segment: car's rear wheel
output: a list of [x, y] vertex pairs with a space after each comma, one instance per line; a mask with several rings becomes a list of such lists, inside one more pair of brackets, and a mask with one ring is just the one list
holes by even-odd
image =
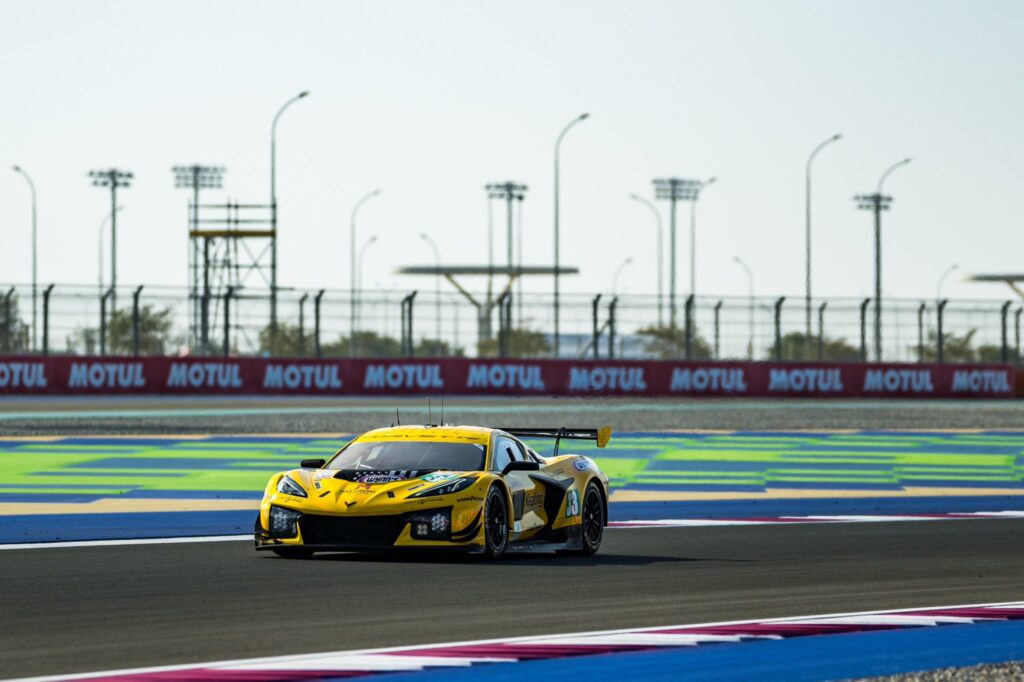
[[272, 551], [280, 557], [291, 559], [309, 559], [314, 555], [314, 551], [304, 547], [282, 547], [280, 548], [273, 548]]
[[592, 481], [587, 486], [582, 505], [582, 522], [581, 526], [582, 546], [578, 553], [584, 555], [594, 555], [601, 546], [605, 524], [604, 504], [602, 495], [597, 484]]
[[484, 523], [485, 555], [490, 559], [497, 559], [501, 557], [508, 545], [508, 515], [506, 497], [500, 485], [494, 485], [489, 490], [484, 503]]

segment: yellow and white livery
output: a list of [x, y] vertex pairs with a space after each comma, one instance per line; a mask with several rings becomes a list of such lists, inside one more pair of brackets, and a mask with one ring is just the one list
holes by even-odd
[[[306, 558], [318, 551], [359, 551], [398, 548], [459, 548], [497, 558], [506, 552], [552, 550], [591, 555], [599, 549], [608, 517], [608, 479], [589, 457], [558, 453], [562, 439], [587, 439], [604, 448], [611, 435], [610, 427], [598, 429], [488, 428], [469, 426], [400, 426], [369, 431], [349, 442], [329, 460], [303, 460], [301, 468], [273, 475], [266, 488], [255, 529], [256, 550], [270, 550], [284, 557]], [[554, 438], [553, 453], [545, 458], [526, 445], [522, 438]]]

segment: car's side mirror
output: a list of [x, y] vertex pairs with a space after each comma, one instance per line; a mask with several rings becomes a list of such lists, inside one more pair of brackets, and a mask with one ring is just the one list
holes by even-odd
[[317, 469], [322, 468], [325, 464], [327, 460], [321, 459], [306, 459], [301, 461], [300, 466], [302, 468], [313, 469]]
[[537, 471], [541, 468], [538, 462], [530, 460], [516, 460], [508, 463], [502, 471], [502, 475], [506, 475], [512, 471]]

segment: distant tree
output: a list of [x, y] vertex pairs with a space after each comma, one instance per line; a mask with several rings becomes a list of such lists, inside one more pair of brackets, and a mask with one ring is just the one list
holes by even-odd
[[464, 356], [464, 349], [454, 346], [443, 340], [423, 338], [418, 341], [415, 348], [415, 355], [418, 357], [460, 357]]
[[[526, 328], [512, 328], [509, 332], [508, 344], [509, 356], [518, 358], [537, 357], [545, 357], [550, 355], [552, 351], [551, 345], [544, 333]], [[496, 335], [492, 338], [483, 340], [478, 343], [478, 356], [483, 357], [497, 357], [499, 353], [499, 340]]]
[[[150, 305], [142, 305], [139, 310], [139, 352], [143, 355], [165, 355], [181, 340], [172, 338], [173, 318], [173, 309], [169, 307], [161, 309], [157, 309]], [[134, 349], [133, 313], [131, 308], [115, 310], [108, 316], [106, 328], [106, 354], [111, 355], [131, 355]], [[101, 349], [99, 329], [95, 327], [76, 328], [66, 339], [68, 353], [92, 355], [99, 353]]]
[[[977, 361], [978, 353], [973, 347], [973, 340], [978, 330], [974, 328], [961, 335], [946, 331], [943, 336], [943, 361], [947, 363], [964, 363]], [[938, 342], [937, 329], [928, 331], [924, 347], [923, 361], [928, 362], [938, 362]], [[916, 355], [918, 351], [918, 345], [909, 346], [910, 351]]]
[[[26, 352], [30, 347], [30, 328], [21, 318], [19, 307], [19, 296], [15, 293], [11, 297], [10, 314], [10, 320], [8, 320], [3, 296], [0, 294], [0, 352], [6, 350], [12, 354]], [[0, 292], [2, 294], [7, 292]]]
[[[812, 361], [818, 359], [818, 336], [811, 334], [809, 348], [807, 343], [808, 337], [804, 332], [790, 332], [782, 336], [782, 359], [787, 360], [808, 360]], [[831, 338], [826, 336], [822, 341], [822, 360], [831, 361], [857, 361], [861, 359], [860, 349], [850, 344], [844, 339]], [[775, 345], [773, 341], [765, 350], [766, 357], [775, 358]]]
[[[142, 305], [139, 309], [139, 353], [143, 355], [166, 355], [173, 344], [171, 333], [173, 322], [173, 310], [169, 307], [157, 310], [152, 305]], [[133, 314], [131, 308], [115, 310], [110, 316], [107, 326], [108, 339], [107, 346], [108, 352], [112, 354], [132, 354], [134, 349]]]
[[[651, 326], [637, 330], [636, 335], [642, 339], [644, 352], [660, 359], [679, 359], [685, 357], [685, 327], [657, 326]], [[691, 359], [704, 360], [713, 358], [712, 346], [694, 329], [691, 341]]]

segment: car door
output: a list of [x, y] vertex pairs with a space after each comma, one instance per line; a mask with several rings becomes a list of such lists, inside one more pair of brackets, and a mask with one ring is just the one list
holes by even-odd
[[[533, 471], [510, 471], [503, 477], [512, 495], [512, 513], [514, 524], [514, 531], [518, 538], [524, 539], [534, 534], [547, 524], [547, 517], [544, 511], [544, 501], [545, 493], [544, 486], [532, 477]], [[501, 473], [509, 463], [515, 461], [530, 461], [521, 445], [513, 439], [505, 436], [496, 436], [492, 460], [492, 470]]]

